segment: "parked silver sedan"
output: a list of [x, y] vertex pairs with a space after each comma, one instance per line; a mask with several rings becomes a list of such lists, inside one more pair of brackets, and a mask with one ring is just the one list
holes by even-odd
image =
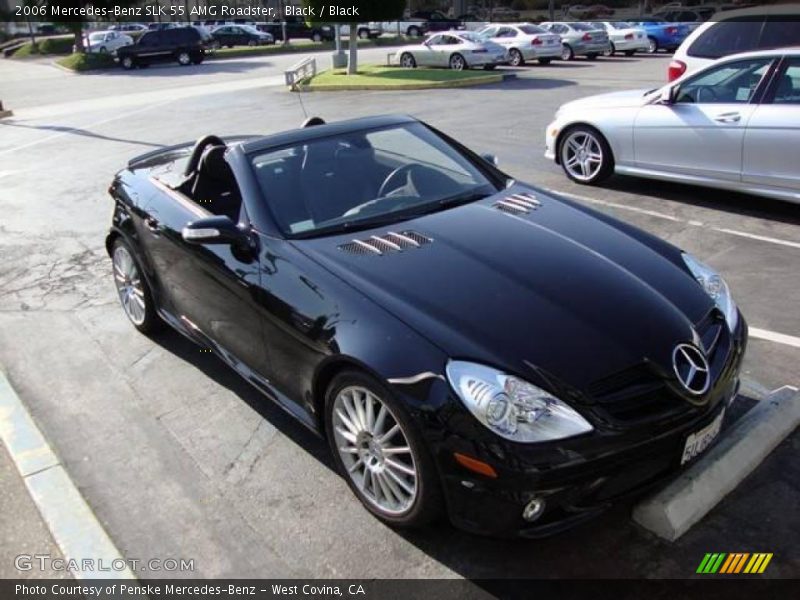
[[561, 42], [560, 37], [536, 25], [528, 23], [493, 23], [478, 31], [479, 35], [506, 48], [509, 54], [509, 64], [516, 67], [524, 65], [527, 60], [538, 60], [540, 64], [549, 64], [551, 59], [561, 57]]
[[420, 44], [404, 46], [398, 49], [395, 54], [395, 58], [404, 68], [413, 68], [418, 66], [433, 67], [448, 67], [455, 70], [461, 70], [473, 67], [482, 67], [486, 69], [492, 69], [508, 60], [506, 49], [500, 45], [484, 39], [476, 33], [468, 31], [449, 31], [431, 35], [425, 41]]
[[546, 156], [561, 165], [567, 177], [579, 183], [595, 184], [614, 173], [681, 182], [738, 191], [800, 203], [800, 170], [797, 165], [797, 151], [800, 146], [800, 48], [745, 53], [726, 57], [658, 89], [618, 92], [589, 97], [562, 105], [546, 132]]
[[609, 50], [609, 35], [603, 27], [595, 23], [571, 22], [543, 22], [540, 26], [561, 37], [562, 41], [562, 60], [573, 60], [575, 56], [583, 55], [592, 61]]

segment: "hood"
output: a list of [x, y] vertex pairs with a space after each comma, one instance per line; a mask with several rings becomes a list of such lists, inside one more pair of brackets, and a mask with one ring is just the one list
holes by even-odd
[[646, 101], [646, 93], [652, 89], [650, 88], [638, 89], [606, 93], [587, 97], [564, 104], [559, 110], [565, 110], [593, 108], [616, 108], [635, 107], [642, 106]]
[[[526, 214], [510, 214], [494, 207], [496, 201], [531, 188], [516, 186], [484, 200], [406, 221], [391, 227], [296, 242], [298, 248], [436, 344], [451, 357], [472, 360], [522, 374], [529, 373], [532, 367], [580, 390], [600, 378], [648, 360], [670, 374], [673, 347], [680, 342], [698, 340], [692, 325], [708, 313], [713, 303], [686, 271], [647, 245], [577, 207], [534, 191], [542, 206]], [[379, 253], [342, 245], [357, 240], [368, 240], [391, 232], [412, 232], [430, 240], [417, 247]]]

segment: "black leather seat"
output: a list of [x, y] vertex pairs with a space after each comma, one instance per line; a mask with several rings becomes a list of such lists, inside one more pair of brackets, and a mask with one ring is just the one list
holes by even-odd
[[235, 222], [239, 221], [242, 199], [232, 169], [225, 159], [226, 146], [213, 145], [206, 148], [201, 157], [198, 165], [197, 174], [191, 189], [191, 196], [193, 200], [213, 214], [227, 216]]

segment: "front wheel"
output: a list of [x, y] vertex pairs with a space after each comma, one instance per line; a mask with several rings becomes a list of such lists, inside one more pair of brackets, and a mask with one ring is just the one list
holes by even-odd
[[657, 52], [659, 48], [659, 46], [658, 41], [654, 38], [649, 36], [648, 41], [648, 46], [647, 51], [649, 54], [653, 54]]
[[516, 67], [523, 66], [525, 62], [524, 58], [522, 54], [518, 49], [512, 48], [509, 52], [509, 58], [510, 56], [509, 65]]
[[180, 51], [177, 56], [178, 63], [182, 66], [186, 66], [190, 65], [192, 61], [190, 53], [186, 51]]
[[119, 299], [126, 315], [136, 329], [143, 333], [148, 334], [157, 331], [163, 324], [157, 314], [150, 289], [132, 249], [122, 238], [117, 238], [114, 242], [112, 249], [112, 262], [114, 279]]
[[607, 49], [603, 52], [603, 55], [607, 57], [612, 57], [615, 55], [616, 51], [615, 47], [613, 43], [609, 43], [609, 45]]
[[323, 40], [321, 33], [317, 32], [314, 32], [311, 37], [312, 41], [315, 42], [322, 42]]
[[369, 30], [364, 29], [360, 29], [357, 34], [360, 39], [364, 40], [369, 39], [370, 35], [370, 34]]
[[571, 47], [567, 44], [563, 44], [562, 48], [561, 59], [566, 61], [570, 61], [574, 59], [574, 52]]
[[133, 57], [129, 56], [122, 57], [121, 63], [122, 67], [126, 70], [131, 70], [136, 67], [136, 63]]
[[418, 37], [420, 36], [420, 32], [419, 28], [415, 26], [410, 26], [407, 31], [407, 35], [410, 37]]
[[607, 142], [600, 132], [590, 126], [579, 125], [568, 130], [561, 139], [558, 148], [560, 162], [563, 169], [568, 178], [578, 183], [587, 184], [595, 184], [607, 178], [613, 171], [614, 164], [611, 149]]
[[407, 68], [416, 68], [416, 62], [412, 54], [408, 53], [405, 53], [401, 55], [400, 63], [402, 67]]
[[394, 398], [390, 390], [376, 380], [358, 371], [346, 371], [336, 376], [327, 390], [325, 415], [328, 438], [337, 468], [357, 497], [370, 512], [389, 525], [404, 527], [418, 527], [429, 523], [440, 514], [442, 506], [441, 490], [433, 461], [417, 427], [402, 405]]
[[464, 70], [468, 68], [468, 64], [464, 58], [461, 54], [456, 53], [451, 56], [449, 62], [449, 68], [453, 70], [459, 71]]

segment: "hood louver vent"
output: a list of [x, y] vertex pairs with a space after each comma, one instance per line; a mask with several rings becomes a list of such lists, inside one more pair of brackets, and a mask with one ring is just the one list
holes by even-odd
[[418, 248], [433, 241], [432, 239], [418, 233], [410, 231], [398, 232], [388, 232], [380, 236], [373, 236], [360, 240], [353, 240], [337, 247], [341, 250], [352, 254], [363, 255], [382, 255], [391, 252], [401, 252], [405, 250]]
[[492, 207], [511, 214], [527, 214], [541, 206], [541, 202], [531, 193], [526, 192], [513, 194], [495, 202]]

